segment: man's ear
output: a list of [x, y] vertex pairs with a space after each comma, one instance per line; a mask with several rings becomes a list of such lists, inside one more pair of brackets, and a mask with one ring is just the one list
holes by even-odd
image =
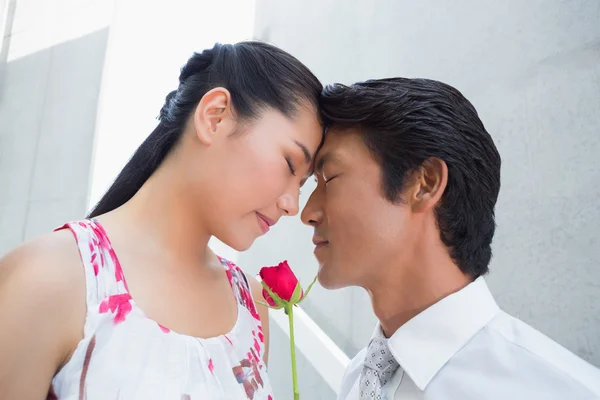
[[193, 117], [193, 122], [196, 134], [201, 143], [210, 146], [213, 142], [215, 138], [220, 131], [233, 116], [232, 111], [231, 97], [230, 93], [227, 89], [220, 87], [209, 90], [202, 98], [195, 109]]
[[413, 174], [412, 183], [407, 192], [408, 202], [414, 212], [424, 212], [434, 208], [441, 198], [447, 186], [448, 174], [448, 169], [446, 163], [442, 160], [438, 158], [430, 158], [423, 163]]

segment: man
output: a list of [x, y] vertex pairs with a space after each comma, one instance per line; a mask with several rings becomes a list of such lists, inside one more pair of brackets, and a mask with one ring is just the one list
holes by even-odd
[[500, 310], [491, 295], [482, 276], [487, 273], [495, 227], [494, 210], [500, 187], [500, 157], [491, 137], [486, 131], [473, 106], [454, 88], [433, 80], [396, 78], [358, 83], [351, 86], [334, 85], [324, 89], [323, 112], [329, 127], [323, 146], [316, 157], [315, 174], [318, 183], [302, 214], [303, 222], [314, 227], [315, 254], [320, 264], [319, 281], [328, 289], [359, 285], [368, 291], [379, 323], [368, 346], [352, 360], [343, 380], [339, 399], [446, 399], [467, 400], [600, 399], [600, 375], [599, 371], [526, 324]]

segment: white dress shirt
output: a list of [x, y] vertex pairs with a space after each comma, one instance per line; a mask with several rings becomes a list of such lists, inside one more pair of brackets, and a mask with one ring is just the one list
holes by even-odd
[[[500, 310], [493, 298], [484, 280], [480, 277], [468, 286], [440, 301], [418, 315], [398, 329], [389, 340], [389, 346], [400, 367], [384, 389], [388, 400], [410, 400], [415, 399], [440, 400], [560, 400], [600, 399], [600, 371], [523, 322]], [[358, 400], [358, 385], [366, 350], [364, 348], [351, 362], [346, 371], [339, 394], [338, 400]], [[381, 328], [378, 324], [373, 336], [383, 336]]]

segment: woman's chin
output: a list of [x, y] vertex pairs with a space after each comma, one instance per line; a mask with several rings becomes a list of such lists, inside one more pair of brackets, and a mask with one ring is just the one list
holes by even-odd
[[218, 240], [227, 246], [236, 251], [241, 252], [248, 250], [252, 245], [256, 239], [255, 237], [249, 238], [251, 237], [216, 237]]

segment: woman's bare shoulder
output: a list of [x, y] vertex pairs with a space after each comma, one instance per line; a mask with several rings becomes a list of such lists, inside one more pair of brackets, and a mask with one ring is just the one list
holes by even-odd
[[3, 332], [0, 336], [0, 352], [3, 356], [0, 362], [0, 398], [32, 398], [47, 391], [50, 379], [69, 357], [82, 335], [86, 312], [85, 297], [85, 278], [76, 243], [70, 232], [66, 230], [40, 236], [23, 244], [2, 257], [0, 261], [0, 319], [3, 325]]

